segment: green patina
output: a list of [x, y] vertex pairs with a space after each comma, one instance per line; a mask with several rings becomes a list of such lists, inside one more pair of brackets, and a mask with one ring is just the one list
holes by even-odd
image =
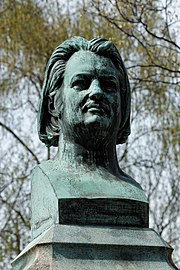
[[[125, 67], [119, 54], [112, 42], [99, 38], [88, 41], [80, 37], [75, 37], [66, 41], [56, 48], [49, 60], [46, 71], [39, 114], [39, 120], [38, 127], [40, 139], [48, 146], [54, 145], [60, 147], [56, 156], [53, 160], [44, 162], [34, 169], [32, 184], [32, 234], [34, 238], [52, 225], [58, 223], [60, 219], [59, 216], [58, 201], [63, 198], [83, 198], [96, 199], [100, 198], [125, 200], [136, 201], [148, 204], [144, 192], [138, 183], [120, 169], [117, 158], [116, 149], [117, 144], [125, 142], [130, 132], [130, 92], [129, 83]], [[131, 224], [132, 215], [129, 215], [129, 224]], [[125, 212], [124, 219], [128, 218]], [[143, 208], [136, 211], [144, 211]], [[124, 221], [122, 223], [126, 224], [128, 222]]]
[[86, 270], [95, 269], [164, 269], [177, 269], [171, 259], [172, 248], [161, 239], [155, 232], [148, 228], [148, 203], [144, 192], [139, 184], [120, 169], [117, 159], [116, 144], [125, 142], [130, 132], [130, 92], [127, 74], [117, 49], [111, 42], [103, 39], [96, 39], [88, 41], [80, 37], [76, 37], [66, 41], [55, 49], [48, 63], [45, 77], [39, 114], [39, 137], [48, 146], [58, 146], [59, 151], [54, 159], [43, 162], [34, 169], [32, 180], [31, 203], [32, 217], [31, 221], [32, 235], [33, 240], [12, 263], [15, 270], [30, 269], [82, 269]]

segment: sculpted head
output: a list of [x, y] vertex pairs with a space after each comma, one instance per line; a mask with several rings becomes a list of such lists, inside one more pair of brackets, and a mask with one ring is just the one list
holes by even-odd
[[130, 133], [130, 91], [127, 73], [119, 53], [113, 43], [101, 38], [97, 38], [89, 41], [81, 37], [74, 37], [67, 40], [57, 47], [52, 54], [47, 65], [43, 87], [40, 107], [38, 128], [40, 140], [48, 146], [58, 146], [59, 137], [61, 133], [68, 139], [78, 142], [79, 140], [85, 143], [90, 137], [98, 143], [107, 142], [113, 139], [118, 144], [124, 143]]

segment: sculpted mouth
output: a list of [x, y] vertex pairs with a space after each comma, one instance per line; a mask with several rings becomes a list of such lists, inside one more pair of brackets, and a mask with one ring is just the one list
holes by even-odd
[[95, 107], [91, 107], [90, 109], [89, 107], [87, 111], [93, 113], [101, 115], [101, 116], [104, 115], [104, 111], [101, 109]]
[[90, 104], [86, 104], [82, 107], [82, 111], [85, 113], [86, 112], [97, 113], [101, 115], [103, 115], [107, 113], [107, 108], [104, 108], [106, 107], [96, 103], [88, 103]]

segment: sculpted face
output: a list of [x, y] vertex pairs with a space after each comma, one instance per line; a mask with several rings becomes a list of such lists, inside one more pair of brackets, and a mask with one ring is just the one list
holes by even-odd
[[[63, 103], [63, 109], [61, 113], [61, 118], [62, 132], [67, 138], [71, 138], [73, 135], [73, 140], [78, 141], [78, 138], [88, 141], [90, 138], [95, 141], [104, 139], [109, 140], [116, 137], [121, 118], [120, 111], [120, 95], [118, 73], [114, 65], [109, 58], [102, 57], [88, 51], [79, 51], [72, 56], [67, 63], [64, 78], [62, 93]], [[56, 107], [58, 107], [57, 103]]]

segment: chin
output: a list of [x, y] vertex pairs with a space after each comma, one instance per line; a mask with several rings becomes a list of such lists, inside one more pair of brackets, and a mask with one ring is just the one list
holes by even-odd
[[84, 124], [86, 128], [101, 129], [101, 130], [108, 129], [110, 125], [110, 121], [107, 117], [98, 115], [93, 115], [89, 116], [85, 119]]

